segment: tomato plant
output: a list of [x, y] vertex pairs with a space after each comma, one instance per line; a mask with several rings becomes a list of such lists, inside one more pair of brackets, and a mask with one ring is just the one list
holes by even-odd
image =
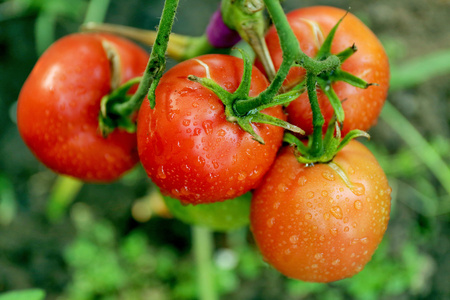
[[101, 99], [119, 85], [143, 73], [148, 60], [148, 54], [138, 46], [124, 39], [110, 35], [100, 34], [74, 34], [65, 37], [54, 43], [40, 58], [23, 86], [19, 97], [17, 113], [19, 131], [24, 141], [38, 159], [48, 167], [58, 173], [69, 175], [89, 182], [108, 182], [116, 179], [126, 171], [132, 168], [138, 161], [136, 146], [136, 135], [122, 130], [116, 130], [105, 139], [99, 132], [98, 118]]
[[[139, 156], [148, 175], [155, 184], [159, 186], [163, 194], [194, 204], [215, 202], [237, 197], [256, 187], [272, 163], [281, 144], [283, 133], [283, 128], [265, 124], [253, 124], [252, 126], [256, 133], [264, 139], [265, 145], [259, 143], [253, 139], [251, 135], [241, 129], [238, 124], [228, 121], [223, 104], [217, 95], [197, 82], [188, 79], [189, 75], [212, 79], [228, 92], [234, 92], [240, 84], [244, 68], [243, 60], [232, 56], [212, 54], [185, 61], [177, 65], [164, 74], [155, 92], [156, 106], [152, 110], [148, 101], [144, 101], [139, 111], [137, 132]], [[255, 96], [268, 87], [268, 81], [258, 69], [253, 68], [249, 96]], [[285, 118], [280, 106], [265, 108], [264, 112], [281, 119]]]
[[[299, 8], [285, 15], [304, 53], [311, 57], [315, 57], [326, 37], [342, 17], [344, 17], [338, 27], [331, 45], [331, 53], [338, 54], [354, 45], [357, 51], [343, 61], [341, 69], [362, 79], [369, 83], [375, 83], [365, 89], [360, 88], [343, 81], [334, 81], [335, 74], [331, 74], [322, 80], [332, 82], [332, 87], [337, 97], [341, 101], [345, 115], [342, 132], [346, 134], [353, 129], [367, 130], [375, 124], [386, 98], [389, 84], [389, 65], [387, 56], [380, 42], [370, 29], [363, 24], [357, 17], [338, 8], [323, 6]], [[306, 131], [306, 135], [312, 134], [313, 128], [313, 118], [308, 95], [304, 93], [287, 107], [288, 121]], [[273, 61], [275, 69], [279, 68], [283, 60], [282, 51], [276, 29], [272, 26], [266, 34], [267, 46]], [[335, 112], [327, 96], [319, 88], [318, 93], [318, 99], [321, 111], [326, 121], [323, 127], [324, 131]], [[292, 67], [284, 83], [285, 89], [290, 89], [305, 79], [305, 69], [299, 66]]]
[[356, 141], [352, 141], [335, 156], [332, 162], [310, 166], [298, 163], [292, 147], [283, 148], [270, 171], [266, 175], [260, 187], [255, 190], [251, 206], [251, 228], [257, 244], [265, 260], [286, 276], [306, 281], [321, 282], [329, 282], [349, 277], [359, 272], [370, 259], [381, 240], [387, 227], [390, 210], [390, 188], [384, 173], [370, 151], [362, 144]]

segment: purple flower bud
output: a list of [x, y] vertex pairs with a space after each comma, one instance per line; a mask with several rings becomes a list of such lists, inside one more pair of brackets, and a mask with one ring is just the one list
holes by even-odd
[[218, 48], [228, 48], [234, 46], [241, 39], [237, 31], [230, 29], [223, 21], [220, 10], [219, 8], [212, 16], [208, 25], [206, 29], [206, 33], [208, 40], [213, 47]]

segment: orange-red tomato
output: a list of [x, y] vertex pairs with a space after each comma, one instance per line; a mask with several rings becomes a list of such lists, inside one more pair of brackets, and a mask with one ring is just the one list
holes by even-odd
[[260, 186], [254, 193], [251, 206], [251, 228], [257, 244], [265, 260], [284, 275], [301, 280], [315, 282], [328, 282], [350, 277], [362, 270], [373, 254], [381, 240], [387, 227], [390, 213], [390, 187], [383, 171], [370, 151], [362, 144], [356, 141], [352, 141], [342, 149], [330, 163], [308, 166], [298, 163], [291, 147], [283, 148]]
[[[264, 139], [265, 146], [253, 140], [250, 134], [241, 129], [239, 125], [227, 120], [223, 103], [214, 93], [199, 83], [190, 81], [187, 76], [208, 77], [231, 93], [237, 89], [242, 78], [244, 64], [242, 59], [227, 55], [210, 54], [188, 60], [176, 65], [163, 75], [156, 90], [156, 104], [154, 109], [150, 108], [148, 101], [144, 101], [138, 114], [138, 147], [140, 159], [148, 175], [161, 190], [163, 194], [191, 204], [210, 203], [238, 197], [256, 187], [271, 165], [282, 142], [283, 132], [282, 128], [271, 125], [257, 123], [253, 125], [254, 131]], [[258, 69], [253, 68], [249, 96], [254, 97], [267, 88], [269, 82]], [[281, 106], [266, 108], [263, 112], [281, 119], [286, 119]]]
[[[353, 129], [367, 130], [375, 124], [386, 98], [389, 85], [389, 66], [388, 59], [383, 47], [373, 32], [356, 17], [349, 12], [337, 29], [331, 48], [331, 53], [336, 54], [355, 44], [358, 50], [342, 64], [342, 69], [368, 82], [377, 84], [364, 89], [358, 88], [343, 82], [337, 82], [332, 85], [338, 97], [341, 101], [345, 114], [344, 126], [342, 132], [346, 134]], [[323, 6], [315, 6], [294, 10], [286, 15], [289, 23], [300, 44], [301, 50], [310, 57], [314, 57], [328, 33], [347, 12], [338, 8]], [[306, 92], [287, 107], [288, 122], [298, 126], [304, 130], [307, 136], [313, 132], [312, 122], [312, 113]], [[277, 32], [273, 26], [267, 33], [266, 38], [267, 45], [276, 69], [280, 67], [282, 60], [282, 53]], [[326, 121], [324, 127], [325, 131], [329, 121], [334, 115], [333, 109], [328, 99], [322, 92], [318, 90], [318, 99], [320, 107]], [[284, 82], [284, 87], [291, 88], [305, 78], [305, 70], [300, 67], [293, 67]]]
[[[136, 135], [120, 130], [115, 130], [107, 138], [103, 138], [98, 128], [98, 119], [101, 98], [112, 91], [112, 81], [117, 80], [116, 85], [143, 74], [148, 60], [148, 54], [134, 43], [111, 35], [89, 34], [74, 34], [65, 37], [54, 43], [39, 59], [21, 90], [18, 103], [18, 128], [23, 140], [37, 158], [48, 167], [58, 173], [72, 176], [88, 182], [108, 182], [116, 179], [138, 162]], [[113, 64], [116, 68], [112, 69]]]

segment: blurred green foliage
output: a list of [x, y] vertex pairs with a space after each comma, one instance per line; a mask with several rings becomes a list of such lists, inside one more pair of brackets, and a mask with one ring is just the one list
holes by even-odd
[[[15, 104], [20, 88], [40, 53], [57, 37], [76, 31], [83, 21], [106, 17], [108, 22], [153, 29], [157, 23], [163, 1], [122, 1], [9, 0], [0, 2], [0, 290], [0, 300], [44, 299], [44, 289], [48, 299], [197, 299], [197, 270], [191, 249], [191, 232], [189, 226], [177, 220], [152, 216], [148, 222], [138, 223], [130, 213], [133, 202], [152, 192], [144, 173], [139, 168], [115, 184], [107, 186], [84, 185], [57, 177], [37, 162], [22, 143], [15, 125]], [[449, 8], [443, 1], [403, 0], [395, 1], [383, 0], [366, 3], [362, 1], [319, 1], [305, 0], [301, 5], [325, 4], [349, 7], [378, 33], [388, 52], [392, 65], [392, 87], [387, 108], [383, 113], [378, 126], [371, 130], [372, 140], [367, 144], [374, 153], [388, 176], [393, 190], [391, 221], [385, 238], [371, 261], [362, 272], [352, 278], [329, 284], [306, 283], [285, 278], [262, 261], [247, 228], [227, 233], [214, 233], [213, 270], [214, 288], [222, 299], [449, 299], [450, 295], [450, 230], [449, 223], [450, 203], [448, 171], [450, 162], [449, 47], [445, 42]], [[181, 2], [175, 32], [201, 34], [209, 18], [197, 17], [211, 15], [219, 1], [190, 1]], [[284, 4], [288, 10], [299, 5], [298, 1], [286, 0]], [[97, 8], [87, 5], [96, 2]], [[110, 3], [108, 10], [101, 6]]]

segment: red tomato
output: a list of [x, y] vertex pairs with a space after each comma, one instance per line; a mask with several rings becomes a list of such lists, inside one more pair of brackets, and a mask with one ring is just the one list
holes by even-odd
[[[253, 124], [254, 130], [265, 140], [265, 145], [259, 144], [236, 124], [226, 120], [223, 103], [213, 92], [198, 83], [188, 80], [188, 74], [200, 77], [209, 77], [229, 92], [234, 92], [240, 84], [243, 71], [243, 59], [225, 55], [206, 55], [182, 62], [171, 69], [163, 76], [156, 90], [156, 106], [152, 111], [147, 100], [142, 104], [138, 117], [138, 150], [141, 161], [149, 177], [160, 187], [163, 194], [193, 204], [208, 203], [235, 198], [255, 188], [272, 163], [281, 144], [283, 133], [283, 128], [264, 124]], [[253, 68], [251, 83], [250, 96], [255, 96], [267, 88], [269, 82], [258, 69]], [[262, 111], [278, 118], [286, 119], [280, 107], [273, 107]]]
[[251, 206], [251, 226], [255, 240], [266, 261], [286, 276], [306, 281], [319, 282], [335, 281], [352, 276], [360, 271], [371, 258], [382, 238], [387, 227], [390, 213], [390, 189], [386, 176], [374, 157], [366, 147], [357, 141], [352, 141], [338, 153], [331, 163], [308, 166], [298, 163], [294, 155], [294, 151], [290, 146], [282, 149], [273, 166], [264, 179], [259, 188], [255, 190]]
[[[386, 98], [389, 85], [389, 66], [388, 59], [383, 47], [372, 31], [353, 15], [348, 13], [338, 28], [330, 51], [335, 54], [355, 44], [358, 50], [342, 64], [342, 69], [368, 82], [377, 84], [364, 89], [354, 87], [348, 83], [336, 82], [332, 86], [342, 103], [345, 114], [345, 118], [342, 133], [346, 134], [353, 129], [367, 130], [376, 123], [379, 114]], [[323, 41], [330, 31], [345, 14], [345, 11], [337, 8], [324, 6], [316, 6], [298, 9], [287, 14], [288, 21], [301, 46], [304, 53], [311, 57], [315, 56]], [[298, 126], [304, 130], [308, 136], [312, 133], [312, 113], [306, 92], [289, 105], [286, 111], [288, 115], [288, 122]], [[282, 54], [277, 33], [273, 26], [268, 32], [266, 36], [267, 45], [276, 69], [280, 67], [282, 60]], [[328, 122], [334, 116], [334, 111], [327, 97], [319, 90], [318, 97], [319, 104], [326, 121], [323, 128], [326, 130]], [[284, 87], [291, 88], [305, 78], [305, 70], [300, 67], [293, 67], [284, 82]]]
[[[58, 173], [69, 175], [90, 182], [108, 182], [116, 179], [126, 171], [133, 167], [138, 161], [136, 146], [136, 135], [119, 130], [114, 131], [106, 138], [101, 137], [98, 127], [98, 118], [101, 98], [112, 91], [112, 83], [120, 84], [143, 74], [148, 60], [148, 54], [138, 46], [126, 40], [110, 35], [88, 34], [74, 34], [65, 37], [54, 43], [39, 59], [24, 85], [19, 96], [17, 116], [19, 132], [27, 145], [38, 159], [48, 167]], [[117, 66], [113, 70], [112, 65]]]

